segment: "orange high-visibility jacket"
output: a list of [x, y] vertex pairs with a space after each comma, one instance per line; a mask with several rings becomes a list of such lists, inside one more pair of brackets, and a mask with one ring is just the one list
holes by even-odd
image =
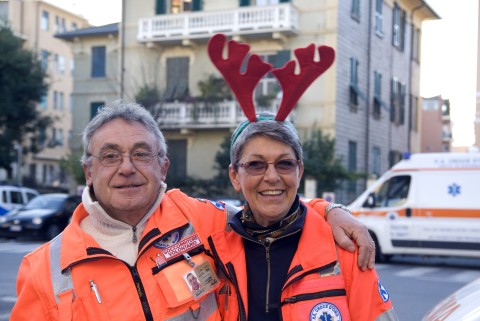
[[[25, 256], [18, 273], [17, 288], [18, 299], [11, 314], [11, 321], [37, 320], [62, 321], [67, 320], [90, 321], [179, 320], [220, 320], [214, 292], [219, 283], [204, 295], [195, 299], [187, 284], [186, 275], [193, 269], [187, 258], [199, 265], [207, 260], [215, 268], [213, 261], [205, 252], [207, 237], [216, 231], [224, 230], [226, 225], [226, 211], [224, 205], [190, 198], [176, 189], [166, 193], [159, 207], [148, 221], [142, 236], [138, 243], [139, 253], [135, 266], [131, 266], [101, 248], [90, 235], [84, 233], [79, 226], [81, 220], [88, 215], [81, 203], [74, 213], [72, 222], [59, 237], [43, 245], [35, 251]], [[182, 256], [187, 251], [190, 257]], [[177, 246], [166, 247], [173, 244]]]
[[[362, 272], [357, 265], [357, 252], [353, 253], [337, 248], [329, 225], [308, 205], [304, 224], [296, 252], [291, 263], [282, 288], [281, 299], [281, 319], [285, 321], [306, 320], [378, 321], [397, 321], [388, 292], [380, 282], [375, 270], [369, 270]], [[219, 271], [227, 281], [217, 292], [218, 302], [224, 321], [247, 320], [248, 316], [247, 278], [252, 276], [246, 276], [246, 260], [242, 237], [231, 229], [215, 233], [209, 240], [209, 245], [216, 260], [220, 262]], [[317, 202], [314, 207], [318, 213], [326, 206], [327, 202]], [[271, 265], [269, 271], [275, 274], [275, 267]], [[269, 260], [262, 261], [257, 264], [268, 264]], [[264, 278], [253, 276], [256, 281]], [[263, 281], [268, 282], [268, 277]]]

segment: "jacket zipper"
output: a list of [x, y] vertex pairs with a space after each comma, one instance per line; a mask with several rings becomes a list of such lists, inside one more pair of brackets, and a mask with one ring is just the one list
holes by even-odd
[[269, 295], [270, 283], [271, 273], [270, 254], [270, 248], [271, 242], [269, 238], [267, 238], [263, 243], [263, 244], [265, 248], [265, 254], [267, 266], [267, 276], [266, 295], [266, 299], [265, 312], [269, 314]]
[[296, 295], [291, 297], [287, 298], [281, 302], [281, 306], [282, 305], [289, 303], [296, 303], [302, 301], [312, 300], [316, 299], [323, 298], [338, 296], [343, 296], [347, 295], [345, 289], [331, 289], [333, 290], [328, 290], [312, 293], [308, 293]]
[[[247, 321], [245, 307], [241, 296], [239, 287], [234, 268], [231, 262], [224, 264], [220, 258], [214, 244], [211, 235], [208, 239], [209, 246], [213, 257], [216, 263], [217, 269], [220, 269], [228, 280], [232, 283], [237, 296], [237, 300], [239, 309], [239, 321]], [[228, 297], [231, 293], [229, 286], [227, 289], [227, 303], [228, 301]]]
[[152, 321], [154, 320], [151, 311], [142, 282], [137, 269], [134, 265], [134, 267], [127, 265], [129, 268], [133, 278], [137, 292], [138, 296], [140, 300], [145, 317], [146, 321]]

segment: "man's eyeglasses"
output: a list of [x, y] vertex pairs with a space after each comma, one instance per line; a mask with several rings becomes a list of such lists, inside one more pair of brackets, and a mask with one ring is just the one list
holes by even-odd
[[289, 174], [295, 171], [301, 162], [300, 160], [292, 159], [283, 159], [273, 162], [268, 162], [261, 160], [256, 160], [243, 163], [239, 163], [239, 166], [244, 168], [246, 172], [250, 175], [263, 175], [266, 171], [269, 165], [269, 164], [273, 164], [277, 172], [281, 174]]
[[119, 166], [123, 161], [123, 156], [129, 156], [131, 162], [136, 166], [147, 166], [151, 164], [153, 159], [161, 154], [156, 153], [144, 152], [136, 151], [129, 154], [125, 154], [118, 152], [114, 152], [110, 151], [99, 155], [89, 155], [98, 159], [100, 163], [104, 166], [110, 167]]

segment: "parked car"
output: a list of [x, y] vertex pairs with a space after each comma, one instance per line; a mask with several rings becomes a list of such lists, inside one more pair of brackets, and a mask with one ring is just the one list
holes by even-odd
[[243, 205], [243, 201], [239, 200], [240, 199], [226, 198], [220, 198], [215, 201], [226, 203], [235, 206], [239, 207]]
[[13, 238], [21, 236], [36, 237], [49, 240], [57, 235], [68, 225], [71, 215], [81, 200], [81, 196], [71, 196], [67, 194], [58, 193], [40, 195], [34, 198], [23, 207], [12, 211], [0, 218], [0, 236], [9, 238]]
[[39, 195], [39, 192], [33, 189], [29, 188], [16, 186], [6, 185], [0, 185], [0, 216], [4, 215], [10, 211], [21, 207], [29, 201], [35, 197]]
[[440, 302], [429, 312], [423, 317], [422, 321], [480, 321], [480, 278], [478, 278], [458, 290]]

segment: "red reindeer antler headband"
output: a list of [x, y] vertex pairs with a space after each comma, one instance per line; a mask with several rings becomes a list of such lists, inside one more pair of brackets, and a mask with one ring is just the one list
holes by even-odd
[[241, 73], [241, 67], [245, 58], [249, 51], [250, 47], [248, 44], [242, 44], [232, 40], [228, 41], [228, 51], [227, 58], [223, 60], [223, 50], [226, 40], [226, 36], [222, 34], [216, 34], [209, 40], [208, 47], [208, 53], [213, 63], [223, 76], [237, 99], [245, 115], [250, 122], [256, 121], [257, 117], [253, 100], [253, 95], [255, 88], [263, 76], [270, 71], [275, 75], [279, 82], [283, 92], [282, 99], [275, 120], [280, 121], [284, 121], [293, 109], [301, 96], [311, 84], [317, 78], [331, 66], [335, 57], [334, 49], [328, 46], [319, 46], [318, 50], [320, 57], [320, 61], [314, 61], [315, 44], [312, 44], [307, 47], [295, 49], [294, 53], [299, 63], [300, 69], [299, 75], [295, 74], [295, 61], [290, 60], [281, 68], [274, 69], [270, 64], [263, 62], [261, 58], [255, 54], [250, 55], [246, 66], [246, 70], [244, 74]]

